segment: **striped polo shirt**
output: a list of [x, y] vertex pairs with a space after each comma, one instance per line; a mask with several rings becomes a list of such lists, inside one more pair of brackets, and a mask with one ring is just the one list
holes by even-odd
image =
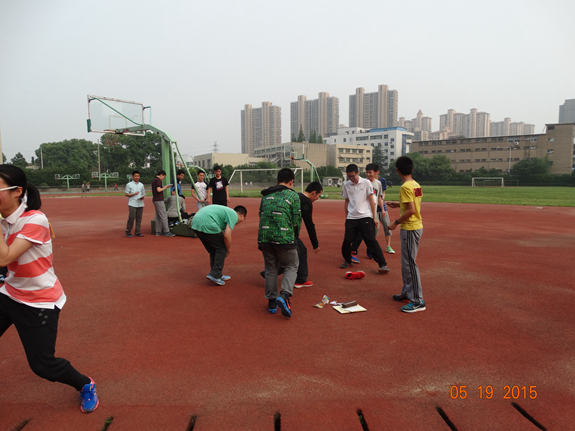
[[47, 217], [41, 211], [33, 210], [25, 212], [26, 205], [24, 201], [15, 212], [8, 217], [0, 220], [1, 227], [7, 244], [10, 246], [16, 238], [21, 238], [31, 242], [32, 246], [15, 261], [8, 265], [8, 274], [4, 286], [0, 287], [0, 293], [4, 294], [16, 301], [35, 308], [52, 309], [56, 306], [61, 309], [67, 300], [59, 281], [54, 272], [52, 264], [53, 259], [51, 233]]

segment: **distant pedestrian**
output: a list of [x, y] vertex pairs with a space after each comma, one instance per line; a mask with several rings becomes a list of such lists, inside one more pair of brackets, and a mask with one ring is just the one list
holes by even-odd
[[87, 192], [90, 192], [90, 185], [89, 181], [86, 185], [86, 188]]
[[132, 180], [125, 186], [125, 196], [129, 198], [128, 204], [129, 208], [129, 216], [126, 229], [126, 236], [130, 238], [133, 234], [131, 232], [135, 221], [135, 229], [134, 233], [136, 237], [143, 237], [141, 230], [141, 223], [144, 206], [144, 198], [146, 194], [144, 186], [140, 181], [140, 173], [136, 170], [132, 172]]
[[86, 186], [84, 182], [83, 181], [81, 188], [82, 186], [82, 193], [85, 193], [86, 189]]
[[118, 186], [116, 182], [114, 185], [114, 191], [118, 191]]

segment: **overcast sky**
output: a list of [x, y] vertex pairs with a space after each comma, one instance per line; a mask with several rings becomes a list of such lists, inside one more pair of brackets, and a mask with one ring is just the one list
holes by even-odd
[[266, 100], [282, 108], [282, 141], [290, 140], [290, 104], [300, 94], [314, 100], [321, 91], [340, 99], [340, 123], [349, 124], [348, 99], [358, 86], [374, 93], [380, 83], [399, 91], [399, 117], [414, 118], [418, 110], [433, 118], [433, 130], [439, 129], [439, 116], [451, 108], [467, 114], [472, 107], [491, 114], [491, 121], [501, 121], [505, 117], [534, 124], [539, 134], [546, 123], [558, 122], [559, 105], [575, 96], [575, 0], [398, 1], [378, 0], [300, 0], [280, 1], [102, 0], [0, 0], [0, 128], [4, 154], [10, 159], [19, 151], [29, 160], [40, 144], [74, 138], [97, 140], [100, 135], [86, 133], [87, 94], [141, 102], [153, 107], [153, 124], [176, 138], [183, 153], [194, 155], [210, 152], [215, 140], [223, 152], [241, 152], [240, 112], [246, 103], [258, 108]]

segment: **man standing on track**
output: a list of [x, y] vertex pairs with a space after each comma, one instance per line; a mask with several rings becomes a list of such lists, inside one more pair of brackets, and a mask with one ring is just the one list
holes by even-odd
[[163, 191], [172, 186], [169, 183], [165, 186], [161, 185], [167, 173], [163, 170], [160, 170], [152, 183], [153, 202], [156, 214], [155, 221], [156, 236], [174, 237], [176, 235], [169, 231], [166, 207], [165, 206]]
[[141, 222], [143, 213], [144, 205], [145, 190], [144, 186], [140, 181], [140, 175], [139, 171], [133, 171], [132, 176], [132, 181], [127, 184], [125, 190], [125, 196], [129, 198], [128, 204], [129, 208], [129, 216], [126, 229], [126, 236], [130, 238], [132, 236], [131, 232], [135, 221], [135, 231], [134, 233], [136, 237], [143, 237], [141, 230]]
[[[221, 175], [221, 166], [215, 165], [213, 170], [215, 177], [210, 180], [207, 191], [207, 197], [209, 205], [213, 204], [226, 206], [232, 202], [229, 197], [228, 186], [228, 180]], [[213, 198], [209, 195], [213, 191]]]
[[[262, 252], [265, 264], [265, 296], [268, 300], [268, 310], [271, 314], [275, 314], [278, 306], [285, 317], [291, 317], [292, 313], [289, 299], [292, 295], [299, 263], [297, 251], [297, 239], [301, 225], [301, 205], [299, 197], [293, 189], [294, 173], [290, 168], [283, 168], [277, 174], [277, 185], [261, 191], [262, 197], [259, 211], [260, 219], [258, 234], [258, 247]], [[280, 295], [278, 297], [278, 272], [279, 268], [284, 268], [284, 273], [282, 278]]]
[[387, 267], [386, 261], [380, 246], [375, 237], [375, 230], [379, 222], [377, 217], [376, 208], [376, 204], [373, 198], [373, 188], [370, 181], [360, 177], [358, 168], [356, 164], [351, 164], [346, 167], [346, 172], [348, 180], [343, 184], [341, 196], [345, 199], [344, 206], [346, 219], [344, 240], [342, 246], [342, 254], [345, 260], [339, 268], [347, 268], [353, 266], [351, 258], [351, 244], [360, 232], [367, 247], [368, 252], [378, 264], [380, 273], [387, 273], [391, 270]]
[[412, 313], [426, 310], [426, 306], [422, 296], [422, 289], [419, 270], [416, 261], [418, 250], [423, 228], [420, 210], [421, 206], [422, 192], [421, 186], [412, 178], [413, 162], [408, 156], [401, 156], [396, 161], [396, 169], [402, 181], [399, 203], [395, 202], [388, 202], [388, 206], [392, 208], [400, 208], [400, 217], [389, 225], [389, 230], [394, 230], [397, 226], [401, 227], [400, 235], [401, 243], [401, 255], [403, 286], [400, 295], [393, 295], [393, 299], [400, 302], [409, 300], [409, 304], [401, 307], [402, 312]]
[[197, 209], [198, 211], [204, 207], [207, 203], [207, 195], [208, 185], [205, 181], [205, 173], [201, 170], [197, 175], [197, 182], [195, 183], [195, 187], [198, 192], [198, 196], [196, 196], [196, 192], [192, 186], [192, 196], [196, 201]]

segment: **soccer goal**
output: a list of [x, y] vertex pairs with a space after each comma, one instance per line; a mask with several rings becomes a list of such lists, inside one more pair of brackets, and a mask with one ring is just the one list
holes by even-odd
[[502, 177], [473, 177], [471, 186], [474, 187], [479, 186], [484, 187], [491, 186], [491, 187], [495, 186], [499, 186], [504, 187], [504, 178]]
[[[276, 184], [277, 176], [278, 173], [281, 168], [275, 168], [271, 169], [238, 169], [234, 170], [228, 181], [230, 188], [235, 189], [239, 189], [242, 194], [245, 189], [260, 189], [269, 187]], [[300, 188], [302, 193], [304, 191], [303, 178], [303, 168], [292, 168], [295, 174], [294, 187], [295, 191]]]

